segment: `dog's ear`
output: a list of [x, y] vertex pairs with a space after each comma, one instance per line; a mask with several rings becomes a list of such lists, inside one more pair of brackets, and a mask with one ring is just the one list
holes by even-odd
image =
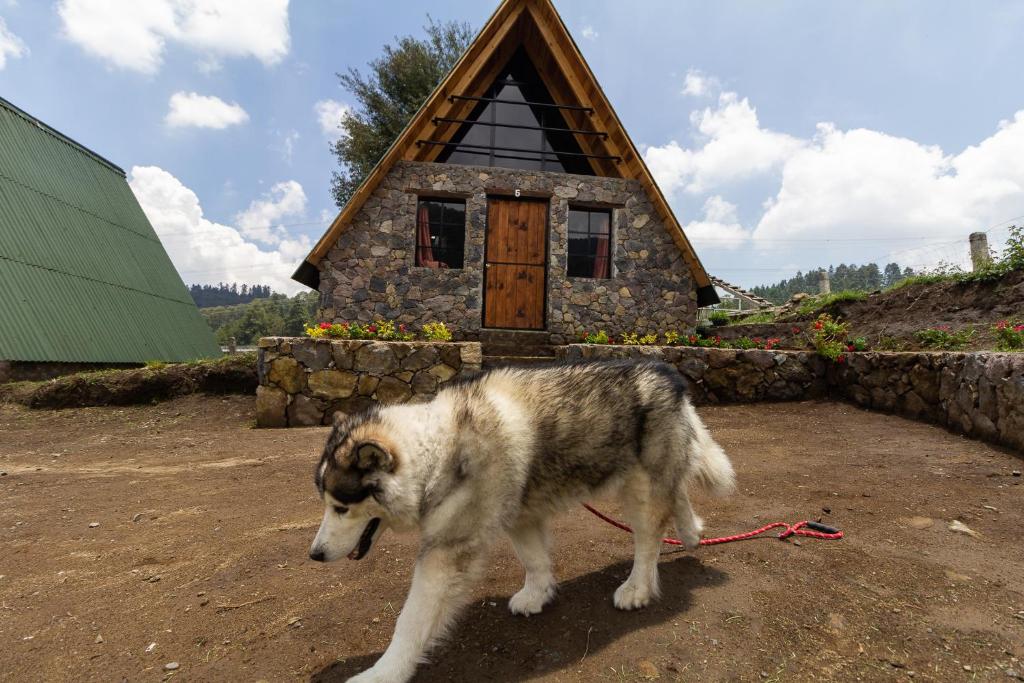
[[391, 453], [383, 446], [377, 442], [367, 441], [356, 446], [354, 450], [355, 460], [354, 465], [360, 469], [368, 471], [375, 471], [392, 472], [395, 468], [395, 459]]

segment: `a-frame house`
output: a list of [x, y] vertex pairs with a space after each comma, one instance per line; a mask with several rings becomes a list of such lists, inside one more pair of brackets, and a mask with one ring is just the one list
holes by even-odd
[[322, 237], [295, 274], [295, 279], [320, 291], [324, 318], [338, 320], [394, 319], [411, 325], [441, 319], [464, 338], [476, 338], [485, 329], [545, 330], [556, 344], [597, 328], [616, 334], [626, 331], [683, 330], [695, 324], [697, 307], [717, 302], [714, 287], [677, 220], [550, 0], [504, 0], [455, 67], [434, 91]]

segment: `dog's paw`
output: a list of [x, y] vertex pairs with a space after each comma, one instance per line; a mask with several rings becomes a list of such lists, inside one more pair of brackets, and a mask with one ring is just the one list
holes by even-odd
[[695, 550], [699, 546], [704, 527], [704, 521], [699, 517], [694, 514], [692, 526], [688, 528], [677, 528], [677, 534], [678, 538], [682, 543], [684, 549], [690, 551]]
[[613, 603], [616, 608], [623, 610], [632, 610], [647, 607], [656, 596], [655, 591], [652, 590], [650, 586], [627, 580], [615, 592], [613, 598]]
[[555, 594], [555, 583], [542, 588], [537, 588], [526, 586], [509, 599], [509, 608], [512, 614], [526, 616], [540, 613], [545, 605], [549, 603]]

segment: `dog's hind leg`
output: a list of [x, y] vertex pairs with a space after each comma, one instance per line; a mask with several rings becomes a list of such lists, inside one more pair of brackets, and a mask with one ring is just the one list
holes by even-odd
[[703, 520], [695, 514], [687, 493], [687, 485], [686, 481], [681, 481], [677, 489], [674, 504], [674, 515], [677, 534], [685, 549], [692, 550], [698, 548], [703, 528]]
[[629, 578], [614, 592], [613, 603], [618, 609], [629, 610], [644, 607], [660, 595], [657, 564], [659, 559], [663, 526], [667, 516], [667, 509], [661, 498], [654, 494], [655, 484], [645, 475], [638, 475], [623, 488], [623, 505], [626, 516], [633, 529], [634, 551], [634, 562]]
[[525, 569], [524, 587], [509, 600], [509, 608], [512, 613], [527, 616], [541, 612], [542, 608], [553, 598], [557, 586], [553, 575], [546, 521], [522, 521], [508, 532], [515, 552]]
[[486, 562], [485, 549], [477, 543], [476, 547], [436, 548], [425, 551], [417, 561], [409, 594], [399, 616], [391, 643], [385, 652], [373, 667], [350, 679], [346, 683], [404, 683], [413, 677], [418, 663], [422, 661], [432, 644], [443, 637], [470, 593]]

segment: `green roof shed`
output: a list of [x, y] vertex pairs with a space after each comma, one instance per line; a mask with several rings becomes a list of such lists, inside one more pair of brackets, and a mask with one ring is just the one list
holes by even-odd
[[182, 361], [220, 355], [220, 349], [129, 186], [122, 169], [0, 98], [0, 361], [98, 363], [135, 363], [153, 360]]

